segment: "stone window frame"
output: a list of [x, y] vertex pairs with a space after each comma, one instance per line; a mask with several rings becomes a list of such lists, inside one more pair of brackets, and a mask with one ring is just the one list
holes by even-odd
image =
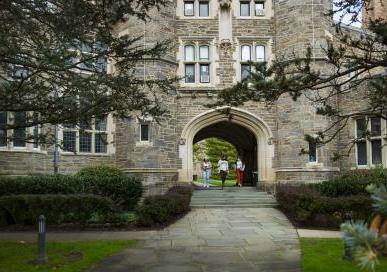
[[[315, 152], [314, 157], [315, 155], [315, 161], [311, 160], [311, 156], [312, 154], [310, 153], [311, 149], [311, 144], [309, 141], [308, 146], [308, 150], [306, 167], [309, 168], [322, 168], [324, 165], [320, 157], [322, 150], [323, 145], [317, 143], [313, 143], [315, 144]], [[312, 137], [316, 139], [319, 136], [316, 134], [312, 134]]]
[[[35, 133], [39, 134], [41, 130], [41, 126], [37, 125], [32, 127], [24, 128], [25, 134], [25, 138], [27, 141], [25, 142], [25, 146], [15, 146], [13, 140], [7, 138], [7, 142], [5, 145], [1, 145], [0, 147], [0, 151], [11, 151], [34, 152], [38, 152], [38, 153], [42, 152], [42, 147], [40, 143], [39, 145], [38, 140], [37, 140], [33, 142], [33, 139], [29, 140], [26, 139], [32, 137]], [[6, 112], [6, 118], [7, 124], [13, 124], [14, 122], [15, 114], [16, 113], [10, 111]], [[9, 129], [5, 131], [6, 135], [6, 137], [8, 137], [12, 138], [14, 134], [14, 129]], [[33, 112], [23, 112], [26, 114], [26, 118], [32, 117], [33, 119]]]
[[[215, 71], [216, 50], [213, 38], [202, 38], [198, 39], [186, 38], [188, 39], [182, 38], [180, 42], [179, 48], [177, 56], [179, 64], [178, 73], [181, 77], [180, 84], [181, 87], [215, 87], [215, 81], [216, 69]], [[191, 83], [185, 81], [185, 70], [186, 64], [195, 64], [195, 82]], [[201, 65], [206, 65], [207, 63], [209, 66], [209, 82], [201, 82], [200, 73], [200, 69]], [[185, 61], [185, 48], [190, 45], [194, 46], [195, 50], [194, 53], [195, 57], [195, 61]], [[208, 46], [209, 50], [209, 60], [200, 60], [200, 46]]]
[[[319, 162], [318, 153], [318, 147], [316, 143], [314, 142], [309, 142], [308, 155], [308, 163], [311, 164], [317, 164]], [[312, 159], [313, 157], [314, 159], [314, 160]], [[315, 152], [312, 152], [313, 151]]]
[[[134, 144], [138, 147], [145, 147], [147, 146], [152, 147], [154, 142], [153, 140], [154, 128], [152, 124], [153, 122], [153, 117], [146, 113], [145, 115], [139, 116], [136, 119], [137, 127], [137, 131], [136, 136], [137, 134], [136, 144]], [[148, 140], [142, 140], [142, 126], [144, 125], [148, 125]]]
[[[242, 79], [242, 65], [248, 63], [248, 61], [242, 61], [242, 46], [250, 46], [250, 57], [253, 61], [251, 62], [256, 63], [257, 63], [256, 58], [256, 47], [259, 46], [263, 46], [264, 48], [265, 53], [265, 58], [263, 62], [267, 62], [270, 64], [271, 57], [270, 52], [271, 48], [270, 43], [270, 39], [264, 39], [266, 40], [251, 38], [243, 38], [239, 40], [238, 39], [237, 48], [237, 80], [239, 83]], [[250, 67], [250, 71], [254, 72], [254, 67]]]
[[[355, 147], [354, 149], [355, 157], [355, 162], [356, 168], [363, 169], [367, 169], [376, 167], [381, 165], [385, 167], [387, 166], [387, 147], [386, 149], [387, 141], [387, 120], [378, 117], [372, 116], [364, 116], [362, 117], [357, 117], [353, 118], [353, 131]], [[381, 164], [374, 164], [373, 161], [372, 146], [372, 142], [377, 140], [381, 140]], [[367, 163], [359, 165], [358, 146], [359, 143], [365, 143], [366, 151], [366, 155]], [[372, 135], [372, 118], [379, 118], [381, 127], [380, 131], [380, 135]], [[358, 135], [359, 130], [358, 129], [358, 125], [357, 121], [361, 119], [365, 119], [366, 129], [371, 135]]]
[[[151, 142], [151, 127], [150, 122], [141, 122], [140, 125], [140, 130], [139, 128], [140, 136], [140, 142]], [[143, 126], [147, 126], [147, 133], [146, 138], [148, 139], [144, 140], [143, 139], [143, 134], [142, 132]]]
[[[176, 14], [179, 19], [190, 19], [201, 20], [214, 19], [215, 17], [218, 13], [219, 9], [218, 7], [219, 5], [217, 0], [179, 0], [177, 1], [176, 10]], [[194, 15], [192, 16], [186, 16], [185, 13], [185, 5], [184, 7], [185, 2], [194, 2]], [[199, 6], [200, 2], [208, 2], [208, 16], [199, 16], [200, 9]]]
[[[71, 64], [76, 63], [80, 61], [80, 58], [82, 54], [92, 56], [96, 56], [96, 54], [92, 51], [96, 48], [94, 47], [92, 48], [85, 44], [80, 44], [79, 48], [71, 47], [67, 49], [70, 52], [76, 52], [77, 56], [71, 58]], [[72, 68], [73, 73], [74, 72], [79, 73], [87, 75], [91, 75], [93, 73], [90, 71], [84, 70], [82, 66], [86, 63], [82, 62], [76, 66], [78, 68]], [[98, 72], [103, 73], [110, 73], [110, 62], [108, 58], [107, 58], [103, 60], [103, 69], [99, 70]], [[97, 63], [102, 63], [95, 60], [93, 62], [97, 69]]]
[[[66, 127], [66, 125], [59, 125], [58, 141], [60, 145], [59, 149], [61, 154], [66, 155], [83, 155], [104, 156], [108, 156], [114, 153], [113, 140], [114, 128], [113, 117], [111, 113], [106, 116], [106, 130], [100, 130], [96, 129], [96, 125], [95, 118], [92, 118], [91, 123], [90, 122], [91, 128], [81, 129], [79, 125], [77, 125]], [[91, 133], [91, 152], [80, 152], [80, 132]], [[64, 142], [63, 143], [64, 137], [64, 132], [75, 132], [75, 151], [69, 151], [63, 150]], [[105, 133], [106, 137], [106, 152], [96, 152], [96, 135]]]
[[[232, 1], [232, 4], [233, 16], [238, 19], [268, 19], [272, 17], [273, 16], [272, 5], [273, 7], [272, 0], [238, 0], [236, 1]], [[250, 4], [250, 15], [248, 16], [241, 16], [240, 3], [243, 2], [249, 2]], [[264, 6], [264, 14], [262, 15], [256, 15], [255, 6], [256, 2], [257, 4], [259, 2], [263, 2]]]

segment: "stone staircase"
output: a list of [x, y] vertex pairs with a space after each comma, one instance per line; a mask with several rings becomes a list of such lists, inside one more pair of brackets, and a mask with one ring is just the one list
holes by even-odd
[[213, 188], [206, 190], [195, 190], [192, 197], [190, 206], [193, 208], [267, 208], [276, 207], [277, 205], [275, 198], [271, 195], [265, 192], [259, 191], [252, 187], [244, 187], [239, 190], [235, 187], [226, 187], [222, 190], [217, 188]]

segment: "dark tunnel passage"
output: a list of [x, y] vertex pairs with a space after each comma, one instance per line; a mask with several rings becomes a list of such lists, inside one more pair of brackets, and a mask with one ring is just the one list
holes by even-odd
[[[257, 140], [253, 133], [248, 129], [240, 125], [227, 121], [222, 121], [217, 123], [210, 125], [204, 128], [197, 132], [194, 138], [193, 143], [194, 144], [200, 141], [208, 138], [215, 137], [220, 138], [234, 145], [238, 153], [242, 160], [245, 164], [245, 168], [244, 185], [252, 185], [252, 180], [253, 178], [252, 173], [257, 170]], [[229, 158], [229, 163], [234, 164], [236, 158]]]

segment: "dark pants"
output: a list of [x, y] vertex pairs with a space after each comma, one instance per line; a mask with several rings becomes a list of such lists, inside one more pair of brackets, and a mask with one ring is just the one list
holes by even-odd
[[220, 176], [222, 183], [222, 189], [224, 185], [224, 183], [225, 181], [227, 176], [227, 172], [222, 170], [220, 170]]

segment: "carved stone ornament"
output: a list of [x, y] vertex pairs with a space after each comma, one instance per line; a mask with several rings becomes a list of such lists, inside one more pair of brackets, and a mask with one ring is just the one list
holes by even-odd
[[230, 58], [232, 54], [232, 45], [231, 41], [227, 39], [222, 39], [220, 43], [220, 52], [221, 58]]
[[273, 145], [274, 139], [275, 138], [271, 137], [268, 139], [268, 145]]
[[219, 2], [221, 9], [230, 9], [231, 4], [232, 0], [219, 0]]
[[186, 139], [182, 138], [180, 138], [179, 143], [181, 145], [185, 145], [186, 141]]

